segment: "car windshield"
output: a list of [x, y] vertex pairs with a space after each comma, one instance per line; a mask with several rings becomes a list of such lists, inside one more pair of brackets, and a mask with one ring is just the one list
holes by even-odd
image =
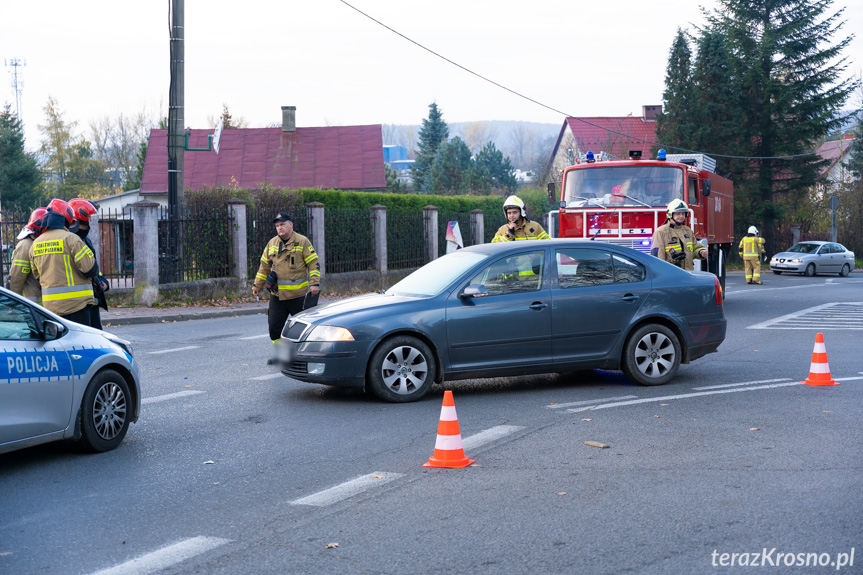
[[640, 206], [646, 204], [655, 207], [665, 207], [672, 199], [684, 197], [684, 172], [682, 168], [673, 166], [616, 166], [614, 167], [594, 167], [569, 171], [566, 176], [565, 191], [564, 198], [568, 207], [611, 206]]
[[808, 243], [798, 243], [793, 246], [787, 250], [789, 252], [811, 254], [816, 252], [820, 246], [820, 244]]
[[488, 258], [487, 254], [476, 252], [457, 251], [450, 254], [445, 255], [431, 262], [415, 271], [388, 289], [386, 293], [390, 295], [409, 295], [430, 297], [439, 293], [461, 275], [476, 264]]

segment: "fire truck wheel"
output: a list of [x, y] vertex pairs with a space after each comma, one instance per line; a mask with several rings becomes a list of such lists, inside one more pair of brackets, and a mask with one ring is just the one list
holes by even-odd
[[667, 327], [657, 324], [648, 324], [639, 328], [631, 334], [624, 348], [622, 367], [624, 374], [630, 379], [642, 385], [652, 386], [665, 384], [673, 378], [679, 367], [681, 360], [681, 348], [678, 337]]

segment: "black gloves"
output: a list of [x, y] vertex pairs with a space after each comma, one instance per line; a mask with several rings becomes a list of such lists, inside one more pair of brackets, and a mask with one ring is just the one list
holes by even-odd
[[278, 283], [277, 276], [275, 271], [271, 271], [266, 279], [265, 286], [272, 294], [278, 290]]

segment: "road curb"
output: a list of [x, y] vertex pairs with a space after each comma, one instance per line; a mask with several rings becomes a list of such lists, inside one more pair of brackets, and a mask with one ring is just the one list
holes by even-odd
[[103, 318], [103, 327], [114, 327], [121, 326], [184, 321], [225, 317], [232, 317], [263, 314], [267, 314], [267, 308], [262, 307], [260, 308], [215, 310], [210, 311], [153, 315], [133, 316], [128, 317], [108, 318]]

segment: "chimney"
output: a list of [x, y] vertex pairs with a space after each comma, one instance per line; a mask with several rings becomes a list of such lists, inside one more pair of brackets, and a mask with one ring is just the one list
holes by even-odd
[[282, 114], [282, 132], [295, 132], [296, 128], [296, 106], [281, 106]]
[[655, 121], [657, 114], [662, 113], [662, 105], [646, 105], [642, 107], [642, 117], [644, 121]]

